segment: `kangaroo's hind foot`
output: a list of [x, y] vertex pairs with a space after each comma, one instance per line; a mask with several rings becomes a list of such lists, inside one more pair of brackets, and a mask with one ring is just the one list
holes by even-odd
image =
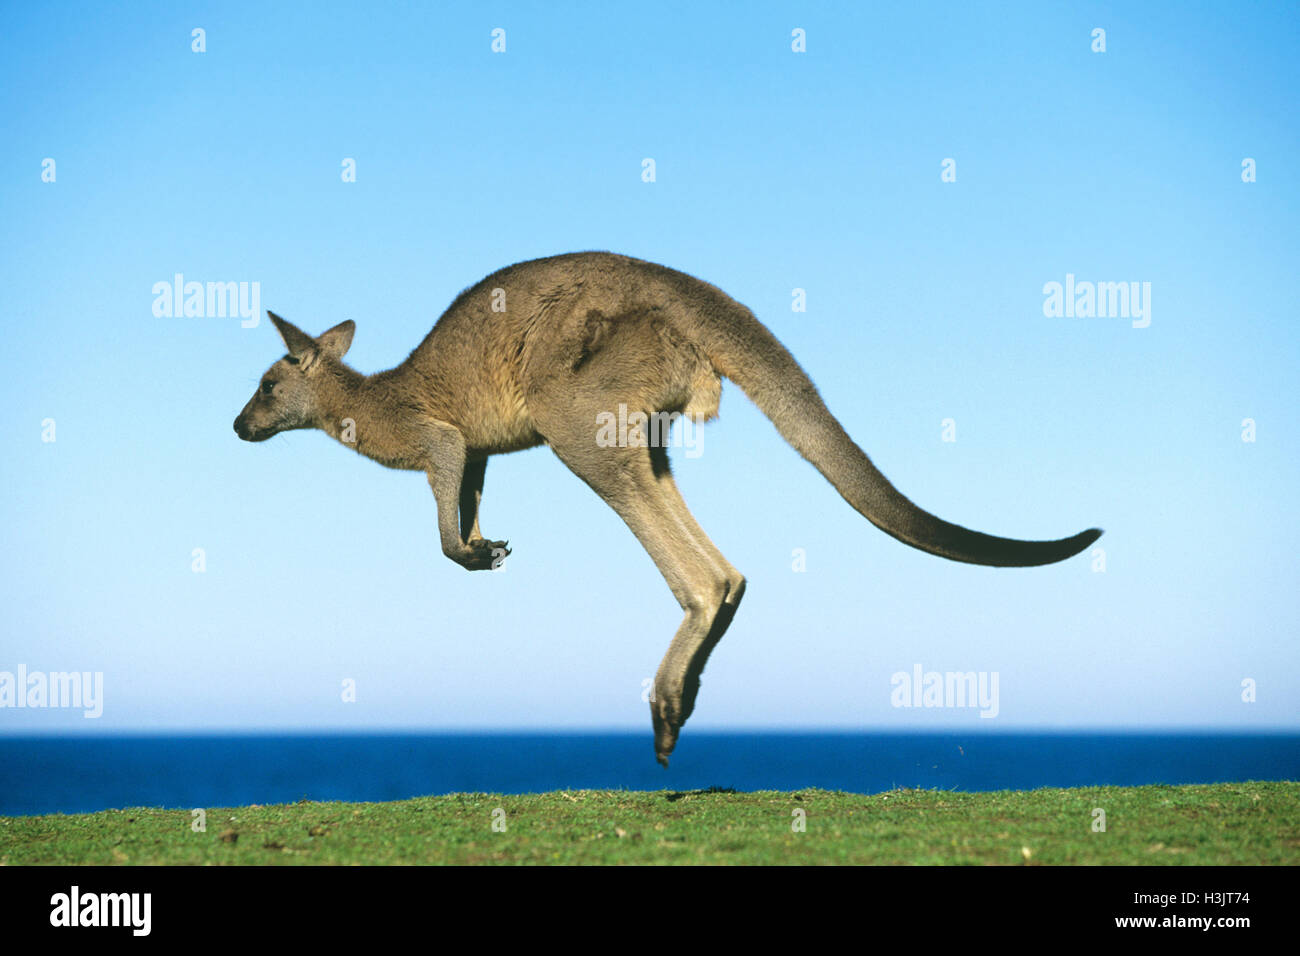
[[661, 665], [654, 682], [654, 693], [650, 703], [655, 742], [656, 760], [666, 768], [682, 727], [693, 711], [700, 686], [700, 678], [709, 655], [730, 625], [745, 590], [745, 579], [732, 569], [734, 577], [726, 581], [721, 603], [717, 605], [710, 625], [702, 640], [692, 646], [692, 636], [683, 634], [690, 619], [689, 612]]

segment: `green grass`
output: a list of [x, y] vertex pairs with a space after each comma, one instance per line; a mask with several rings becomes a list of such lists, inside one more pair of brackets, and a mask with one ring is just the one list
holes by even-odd
[[[191, 811], [141, 808], [74, 815], [0, 818], [0, 864], [634, 864], [638, 863], [819, 864], [1300, 864], [1300, 782], [1252, 782], [1198, 786], [1101, 787], [984, 793], [906, 790], [870, 795], [815, 790], [743, 793], [720, 790], [682, 792], [580, 791], [525, 795], [457, 794], [386, 803], [301, 802], [287, 805], [206, 809], [206, 832], [193, 832]], [[1106, 810], [1106, 832], [1093, 832], [1094, 807]], [[806, 832], [792, 832], [796, 808], [806, 813]], [[504, 810], [505, 832], [493, 831], [493, 810]]]

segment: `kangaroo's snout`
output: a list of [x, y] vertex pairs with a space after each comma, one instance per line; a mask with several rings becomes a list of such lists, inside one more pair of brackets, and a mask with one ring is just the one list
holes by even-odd
[[271, 436], [268, 434], [257, 434], [247, 425], [243, 412], [234, 421], [233, 428], [237, 436], [242, 440], [252, 442], [262, 441]]

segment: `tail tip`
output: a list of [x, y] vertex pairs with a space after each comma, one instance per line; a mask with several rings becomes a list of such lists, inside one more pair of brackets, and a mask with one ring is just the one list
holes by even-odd
[[1103, 529], [1097, 528], [1091, 528], [1074, 536], [1073, 542], [1076, 554], [1086, 548], [1101, 537], [1103, 533]]

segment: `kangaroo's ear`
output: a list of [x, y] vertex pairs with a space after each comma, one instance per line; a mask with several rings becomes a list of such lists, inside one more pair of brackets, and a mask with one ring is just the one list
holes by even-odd
[[276, 315], [268, 310], [267, 314], [279, 333], [291, 357], [299, 360], [316, 350], [317, 344], [315, 340], [292, 324]]
[[355, 330], [355, 323], [351, 320], [346, 320], [323, 333], [318, 337], [317, 341], [322, 351], [336, 359], [341, 358], [347, 351], [351, 344]]

